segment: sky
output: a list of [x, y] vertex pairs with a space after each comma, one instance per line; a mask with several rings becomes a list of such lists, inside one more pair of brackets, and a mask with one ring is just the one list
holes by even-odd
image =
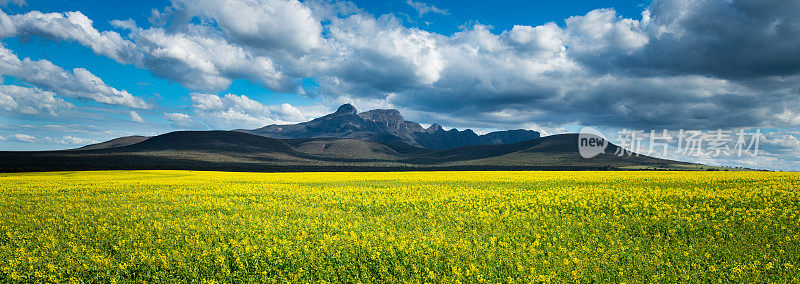
[[407, 120], [459, 129], [471, 128], [481, 133], [497, 130], [526, 128], [548, 135], [579, 131], [588, 125], [613, 138], [630, 130], [642, 131], [646, 146], [650, 132], [669, 131], [673, 148], [682, 143], [680, 130], [700, 130], [707, 144], [719, 129], [726, 133], [761, 133], [755, 155], [711, 155], [711, 148], [693, 155], [670, 151], [662, 157], [709, 164], [779, 170], [800, 170], [800, 1], [778, 0], [537, 1], [435, 1], [393, 0], [382, 1], [196, 0], [132, 1], [0, 0], [0, 150], [41, 150], [68, 149], [127, 135], [155, 135], [175, 130], [238, 129], [306, 121], [331, 112], [344, 103], [351, 103], [359, 109], [397, 108]]

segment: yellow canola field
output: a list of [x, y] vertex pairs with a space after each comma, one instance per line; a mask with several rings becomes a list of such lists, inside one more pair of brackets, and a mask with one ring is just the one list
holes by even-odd
[[381, 173], [242, 173], [182, 171], [104, 171], [0, 174], [0, 282], [398, 282], [427, 283], [610, 282], [798, 282], [800, 259], [800, 174], [756, 172], [423, 172]]

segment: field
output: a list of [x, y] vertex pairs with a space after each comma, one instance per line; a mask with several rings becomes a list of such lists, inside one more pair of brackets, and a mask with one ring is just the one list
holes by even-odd
[[465, 283], [532, 282], [799, 282], [800, 267], [800, 174], [755, 172], [482, 172], [327, 173], [239, 173], [172, 171], [112, 171], [0, 174], [0, 282], [204, 282], [461, 282]]

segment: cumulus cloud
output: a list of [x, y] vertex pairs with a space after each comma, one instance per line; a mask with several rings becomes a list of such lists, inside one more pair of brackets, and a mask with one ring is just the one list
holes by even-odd
[[294, 0], [236, 0], [230, 1], [200, 0], [174, 0], [171, 9], [183, 19], [190, 20], [194, 17], [199, 17], [213, 20], [229, 41], [269, 49], [278, 49], [293, 53], [301, 54], [322, 46], [322, 26], [319, 21], [312, 16], [312, 12], [306, 5]]
[[327, 91], [342, 94], [349, 93], [362, 96], [378, 95], [431, 84], [439, 80], [440, 74], [446, 64], [437, 45], [437, 35], [422, 30], [405, 28], [392, 16], [385, 16], [377, 18], [364, 14], [355, 14], [343, 19], [337, 19], [329, 26], [331, 38], [337, 42], [339, 57], [331, 59], [333, 63], [319, 77]]
[[208, 33], [198, 31], [192, 34], [178, 33], [169, 33], [159, 27], [145, 30], [137, 29], [132, 32], [130, 36], [135, 39], [145, 54], [142, 64], [157, 76], [177, 82], [193, 90], [220, 91], [226, 89], [234, 79], [246, 79], [274, 90], [292, 90], [291, 84], [269, 57], [255, 55], [247, 49], [243, 47], [227, 43], [225, 39], [208, 37]]
[[77, 137], [69, 136], [65, 136], [61, 139], [68, 144], [73, 144], [77, 145], [88, 144], [99, 143], [99, 141], [91, 139]]
[[[173, 1], [173, 5], [164, 10], [171, 20], [170, 28], [155, 27], [139, 28], [130, 22], [116, 21], [115, 25], [131, 30], [129, 37], [137, 44], [143, 55], [142, 65], [156, 75], [179, 83], [193, 90], [208, 92], [217, 92], [226, 89], [234, 79], [244, 79], [276, 91], [293, 92], [301, 89], [298, 83], [302, 78], [311, 77], [330, 83], [331, 89], [341, 82], [347, 88], [359, 89], [360, 93], [392, 91], [402, 87], [434, 83], [443, 65], [432, 34], [421, 30], [405, 28], [392, 16], [376, 18], [345, 5], [330, 3], [311, 2], [316, 11], [297, 1], [246, 0], [221, 3], [217, 1]], [[323, 38], [321, 19], [329, 16], [328, 35]], [[192, 20], [197, 18], [207, 20], [209, 24], [198, 24]]]
[[[785, 131], [776, 131], [772, 132], [764, 133], [764, 139], [761, 143], [761, 148], [770, 153], [774, 153], [782, 155], [793, 155], [800, 152], [800, 134], [795, 134]], [[800, 160], [800, 157], [795, 157], [799, 160]]]
[[210, 127], [216, 129], [247, 128], [255, 128], [264, 126], [270, 124], [293, 123], [304, 121], [308, 119], [298, 109], [286, 103], [279, 105], [266, 105], [242, 95], [228, 94], [222, 97], [210, 94], [201, 94], [197, 93], [191, 95], [194, 110], [204, 123]]
[[14, 23], [10, 17], [5, 13], [1, 10], [0, 11], [0, 39], [13, 36], [16, 34], [16, 28]]
[[152, 107], [147, 102], [130, 94], [124, 90], [118, 90], [105, 84], [102, 80], [84, 68], [75, 68], [70, 72], [59, 67], [46, 60], [33, 60], [26, 58], [21, 60], [10, 50], [0, 45], [0, 75], [7, 75], [29, 83], [40, 89], [46, 90], [61, 95], [76, 98], [87, 99], [106, 104], [124, 106], [134, 108], [146, 109]]
[[[319, 22], [296, 20], [300, 15], [311, 19], [310, 10], [301, 4], [288, 1], [266, 1], [259, 11], [250, 9], [232, 10], [216, 10], [218, 1], [193, 2], [189, 5], [180, 1], [175, 1], [175, 6], [170, 10], [189, 18], [179, 31], [174, 30], [169, 32], [159, 27], [140, 29], [131, 21], [111, 21], [115, 26], [129, 30], [131, 40], [123, 39], [117, 32], [109, 31], [100, 32], [93, 27], [92, 21], [80, 12], [56, 13], [43, 13], [36, 11], [10, 16], [0, 11], [0, 37], [19, 36], [39, 36], [52, 39], [74, 41], [92, 49], [95, 53], [109, 57], [121, 63], [144, 67], [151, 71], [154, 75], [174, 81], [194, 90], [213, 91], [223, 91], [235, 79], [245, 79], [275, 90], [294, 91], [295, 87], [291, 81], [285, 77], [270, 57], [254, 53], [251, 48], [228, 42], [243, 44], [250, 43], [263, 49], [282, 44], [274, 49], [284, 53], [283, 58], [293, 58], [299, 54], [293, 51], [307, 51], [321, 45]], [[207, 26], [191, 24], [191, 17], [210, 17], [224, 33], [212, 31]], [[228, 3], [240, 6], [247, 4], [256, 5], [251, 1]], [[285, 9], [297, 9], [296, 13], [288, 14]], [[289, 41], [286, 37], [291, 34], [297, 40]], [[240, 15], [245, 11], [252, 11], [256, 14]]]
[[131, 120], [131, 121], [136, 122], [140, 122], [138, 123], [144, 122], [143, 118], [135, 111], [130, 111], [129, 115]]
[[202, 125], [197, 121], [192, 118], [188, 115], [183, 113], [164, 113], [164, 119], [168, 120], [172, 125], [175, 128], [187, 129], [191, 129], [200, 128]]
[[[515, 25], [510, 31], [504, 32], [508, 39], [508, 45], [514, 48], [516, 52], [523, 54], [534, 55], [541, 58], [545, 58], [559, 56], [566, 51], [564, 40], [567, 37], [559, 26], [552, 22], [536, 27]], [[488, 32], [484, 28], [483, 32]]]
[[98, 143], [100, 142], [92, 139], [90, 139], [77, 137], [69, 135], [66, 135], [59, 139], [59, 138], [44, 137], [40, 140], [44, 141], [42, 142], [51, 143], [69, 145], [84, 145]]
[[37, 141], [37, 138], [29, 135], [23, 134], [15, 134], [8, 137], [13, 141], [27, 143], [33, 143]]
[[9, 16], [0, 10], [0, 26], [7, 32], [0, 32], [0, 37], [19, 36], [39, 36], [59, 40], [74, 41], [91, 48], [95, 53], [107, 56], [121, 63], [138, 63], [141, 59], [141, 55], [133, 42], [123, 39], [118, 33], [111, 31], [100, 32], [93, 27], [93, 21], [80, 12], [54, 13], [43, 13], [36, 11]]
[[8, 112], [13, 112], [32, 115], [43, 113], [48, 114], [52, 116], [56, 116], [58, 110], [65, 109], [73, 109], [73, 105], [57, 97], [54, 93], [38, 89], [12, 85], [0, 85], [0, 110], [4, 110]]
[[441, 40], [439, 46], [446, 65], [440, 73], [440, 78], [433, 84], [410, 90], [406, 89], [396, 93], [390, 97], [390, 102], [395, 105], [427, 112], [447, 115], [444, 122], [451, 125], [466, 126], [473, 122], [476, 127], [490, 127], [505, 119], [493, 113], [517, 113], [511, 116], [512, 120], [506, 120], [507, 125], [519, 123], [523, 120], [533, 121], [534, 115], [546, 117], [546, 110], [541, 105], [547, 103], [557, 104], [565, 95], [562, 89], [564, 81], [586, 77], [583, 68], [568, 58], [565, 51], [563, 40], [564, 34], [554, 23], [537, 27], [518, 26], [510, 31], [499, 34], [493, 34], [487, 26], [478, 25]]
[[449, 15], [449, 13], [446, 9], [442, 9], [432, 5], [419, 1], [407, 0], [405, 3], [415, 9], [418, 13], [420, 17], [424, 16], [425, 14], [430, 13], [445, 15]]
[[649, 41], [649, 37], [642, 29], [640, 21], [618, 17], [614, 9], [600, 9], [591, 11], [583, 16], [574, 16], [567, 19], [565, 32], [568, 33], [568, 45], [570, 49], [570, 54], [575, 56], [579, 59], [590, 61], [605, 58], [609, 55], [629, 54], [645, 46]]

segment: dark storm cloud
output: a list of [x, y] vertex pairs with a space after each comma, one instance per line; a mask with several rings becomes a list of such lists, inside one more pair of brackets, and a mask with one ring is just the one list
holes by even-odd
[[624, 54], [612, 58], [614, 67], [653, 74], [696, 74], [735, 79], [742, 78], [795, 75], [800, 71], [800, 1], [771, 0], [703, 1], [673, 0], [656, 0], [651, 4], [641, 26], [650, 39], [648, 44], [640, 50], [630, 55]]

